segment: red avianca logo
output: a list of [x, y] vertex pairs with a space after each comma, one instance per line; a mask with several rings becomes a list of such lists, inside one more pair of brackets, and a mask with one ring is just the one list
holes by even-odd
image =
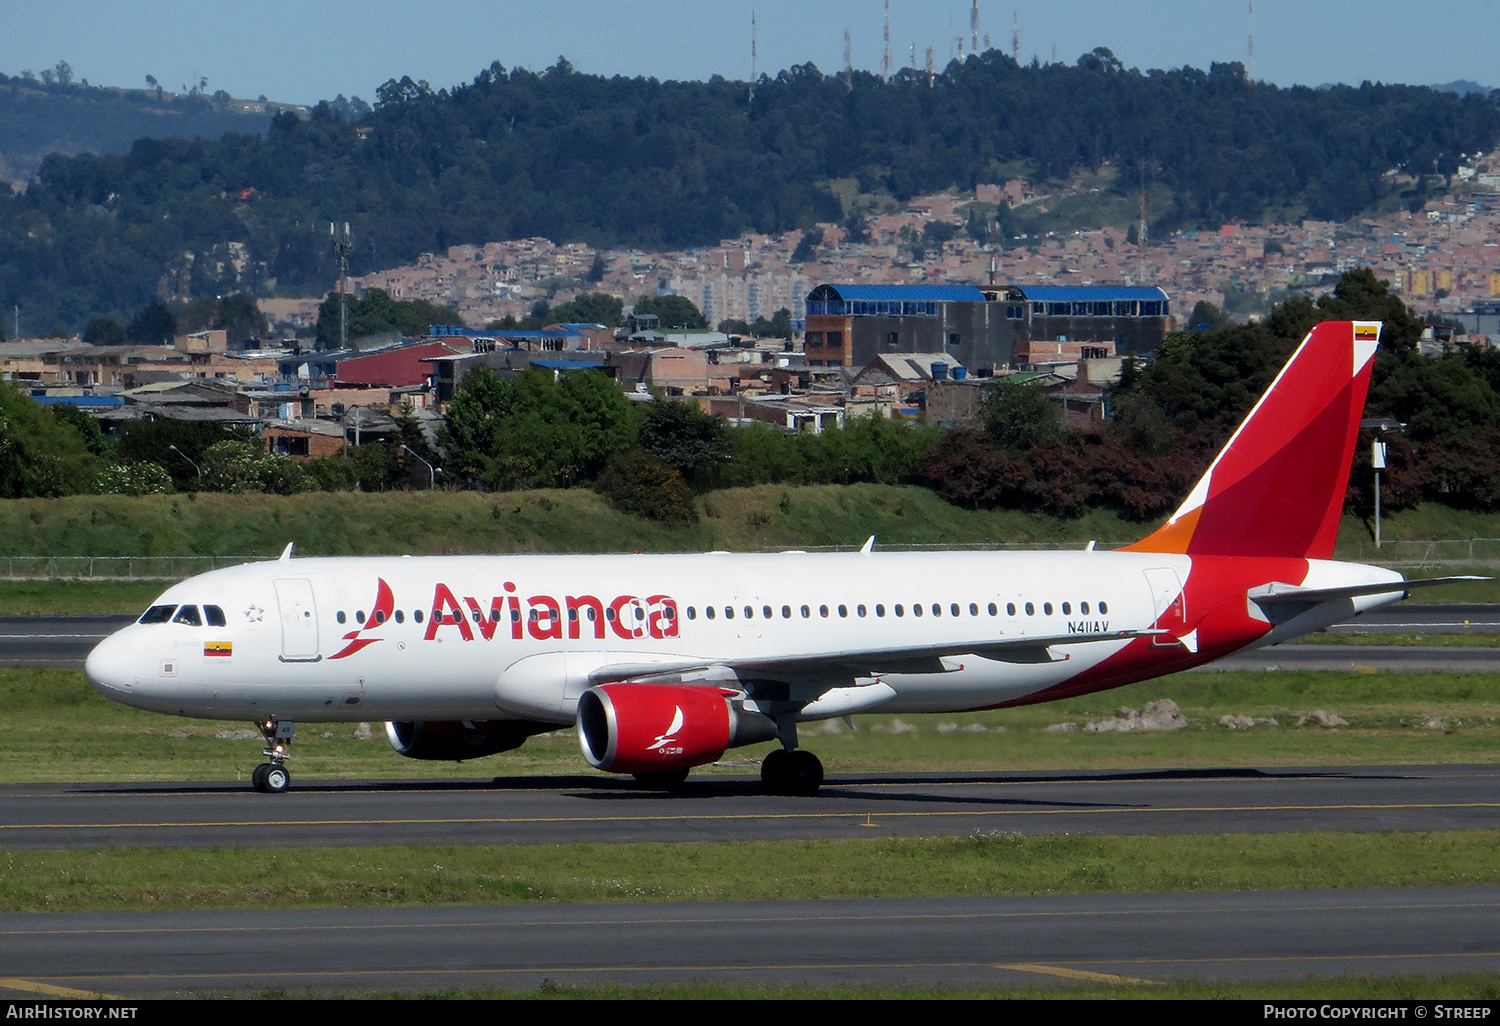
[[[455, 629], [463, 641], [492, 640], [500, 633], [502, 623], [509, 623], [509, 638], [520, 641], [528, 636], [538, 640], [618, 637], [627, 641], [647, 637], [657, 639], [678, 637], [679, 614], [675, 599], [666, 595], [621, 595], [608, 600], [592, 595], [533, 595], [522, 599], [513, 581], [503, 582], [503, 593], [484, 600], [471, 596], [457, 596], [446, 583], [436, 583], [423, 638], [431, 642], [443, 628]], [[382, 628], [392, 617], [396, 601], [387, 581], [378, 578], [375, 605], [364, 625], [342, 636], [349, 643], [330, 659], [342, 659], [382, 639], [365, 633]]]

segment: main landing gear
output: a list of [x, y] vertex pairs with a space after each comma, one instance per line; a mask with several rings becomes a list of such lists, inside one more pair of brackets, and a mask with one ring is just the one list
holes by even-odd
[[252, 783], [255, 789], [264, 793], [280, 793], [286, 791], [291, 781], [290, 773], [283, 763], [286, 757], [286, 746], [295, 734], [295, 724], [288, 721], [279, 721], [274, 718], [269, 718], [257, 725], [266, 739], [266, 747], [263, 753], [271, 761], [257, 766], [252, 774]]
[[769, 753], [763, 761], [761, 769], [762, 783], [768, 793], [776, 795], [811, 795], [817, 792], [823, 780], [824, 772], [820, 761], [813, 753], [799, 749], [778, 749]]

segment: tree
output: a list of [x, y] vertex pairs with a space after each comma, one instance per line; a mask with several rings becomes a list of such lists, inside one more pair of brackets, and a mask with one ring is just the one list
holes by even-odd
[[727, 436], [728, 427], [725, 418], [704, 412], [692, 403], [658, 399], [646, 406], [639, 430], [639, 444], [660, 463], [678, 472], [686, 481], [702, 483], [713, 469], [729, 458], [731, 451]]
[[132, 320], [126, 331], [128, 339], [132, 342], [143, 345], [171, 345], [177, 332], [176, 318], [165, 304], [158, 300], [154, 300], [149, 304], [140, 310]]
[[983, 401], [982, 417], [987, 433], [1002, 448], [1023, 451], [1041, 441], [1061, 437], [1062, 431], [1057, 405], [1039, 388], [1031, 384], [1006, 382], [1002, 379], [986, 389]]
[[577, 371], [557, 377], [536, 368], [511, 379], [501, 379], [486, 368], [468, 374], [448, 408], [439, 442], [448, 454], [448, 464], [464, 482], [502, 490], [545, 487], [567, 487], [592, 482], [613, 455], [636, 446], [639, 413], [611, 379], [592, 371]]
[[685, 297], [675, 296], [643, 297], [638, 298], [633, 305], [636, 314], [656, 315], [662, 328], [695, 329], [708, 328], [707, 320], [693, 303]]
[[806, 262], [815, 258], [817, 248], [823, 243], [823, 233], [821, 229], [811, 229], [803, 232], [798, 243], [789, 259], [793, 263], [799, 263]]
[[112, 317], [97, 317], [90, 320], [83, 331], [82, 340], [87, 344], [99, 346], [112, 346], [126, 344], [126, 329]]

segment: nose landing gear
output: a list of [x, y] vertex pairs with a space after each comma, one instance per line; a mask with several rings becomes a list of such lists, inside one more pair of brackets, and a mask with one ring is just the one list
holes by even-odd
[[286, 791], [291, 781], [290, 773], [283, 763], [286, 757], [286, 746], [295, 734], [295, 724], [288, 721], [279, 721], [274, 718], [269, 718], [257, 725], [265, 738], [267, 746], [263, 752], [271, 761], [256, 767], [252, 774], [252, 783], [255, 789], [264, 793], [280, 793]]

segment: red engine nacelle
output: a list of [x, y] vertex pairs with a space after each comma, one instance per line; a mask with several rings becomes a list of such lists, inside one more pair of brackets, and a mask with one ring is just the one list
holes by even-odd
[[650, 774], [680, 770], [716, 761], [728, 748], [774, 737], [774, 724], [765, 716], [736, 709], [729, 699], [738, 693], [711, 686], [636, 684], [605, 684], [592, 687], [581, 696], [578, 709], [579, 736], [584, 756], [593, 767], [610, 772]]

